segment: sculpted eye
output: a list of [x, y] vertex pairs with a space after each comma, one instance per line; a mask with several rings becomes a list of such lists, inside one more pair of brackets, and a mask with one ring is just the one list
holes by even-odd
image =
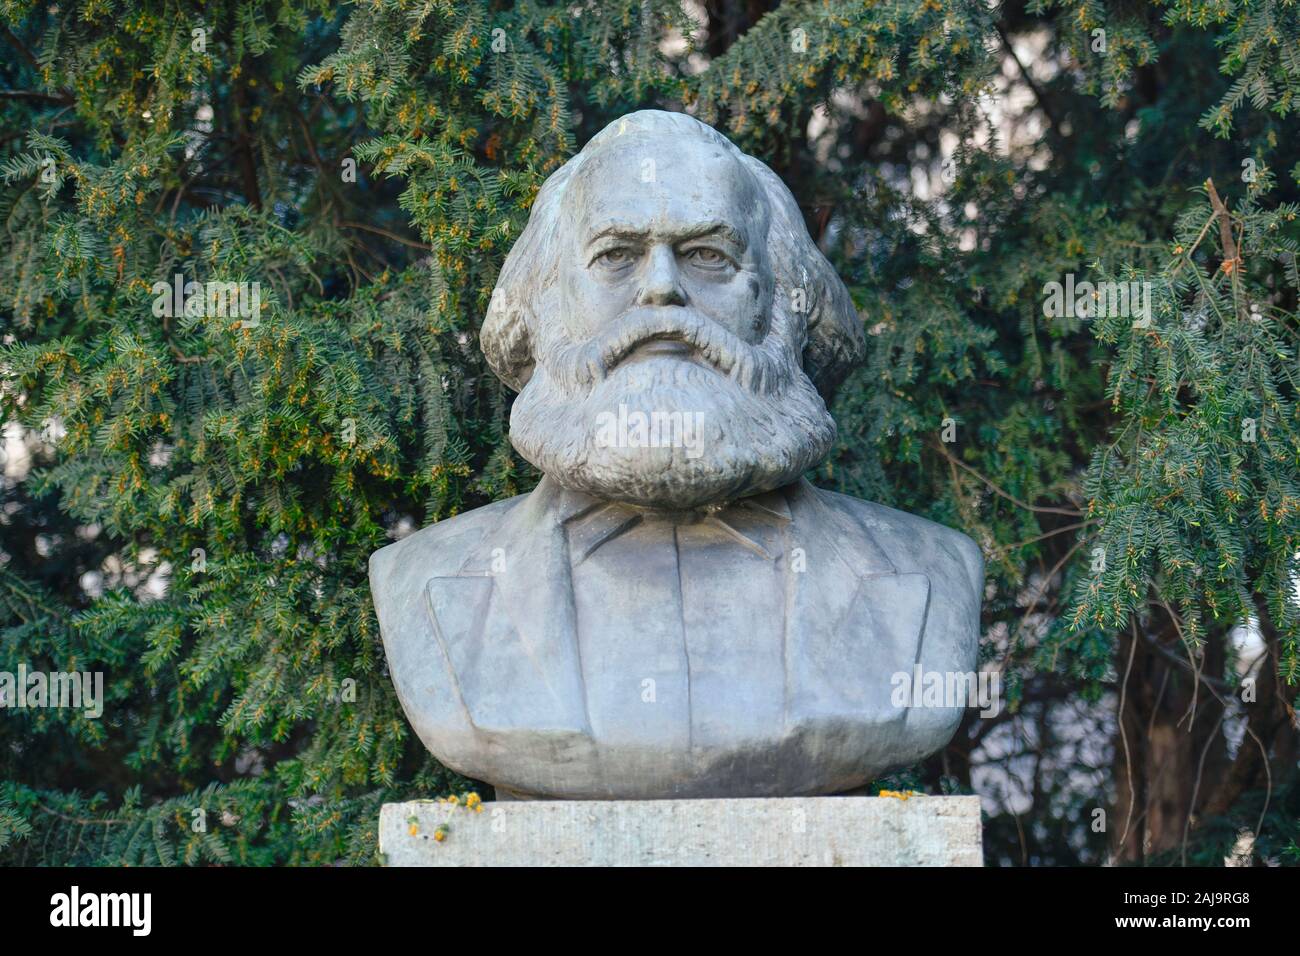
[[718, 250], [707, 247], [696, 247], [686, 253], [687, 258], [695, 265], [709, 269], [718, 269], [723, 268], [730, 264], [729, 258]]
[[595, 259], [601, 264], [611, 268], [620, 268], [632, 262], [633, 258], [633, 251], [626, 247], [614, 247], [599, 254]]

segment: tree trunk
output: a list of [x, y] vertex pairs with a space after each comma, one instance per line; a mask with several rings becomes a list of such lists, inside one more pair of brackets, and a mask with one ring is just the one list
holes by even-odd
[[[1198, 688], [1191, 660], [1171, 624], [1164, 631], [1139, 635], [1133, 628], [1120, 636], [1117, 661], [1121, 682], [1119, 731], [1115, 745], [1115, 774], [1117, 798], [1107, 831], [1112, 835], [1112, 856], [1116, 863], [1144, 862], [1152, 856], [1179, 849], [1190, 824], [1188, 815], [1205, 803], [1227, 760], [1221, 727], [1223, 707], [1203, 682]], [[1203, 677], [1221, 679], [1224, 660], [1222, 640], [1208, 642], [1198, 666]]]

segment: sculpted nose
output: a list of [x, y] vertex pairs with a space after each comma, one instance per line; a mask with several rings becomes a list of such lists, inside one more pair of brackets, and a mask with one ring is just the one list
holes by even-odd
[[685, 293], [680, 284], [676, 256], [672, 247], [656, 245], [650, 251], [644, 270], [641, 287], [637, 300], [639, 305], [661, 306], [672, 305], [685, 305], [686, 301]]

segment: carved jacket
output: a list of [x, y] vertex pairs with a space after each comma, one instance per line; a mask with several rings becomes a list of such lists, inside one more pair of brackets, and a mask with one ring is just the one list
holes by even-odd
[[390, 672], [403, 708], [423, 743], [445, 765], [515, 796], [598, 799], [808, 795], [849, 791], [945, 746], [960, 720], [964, 701], [917, 707], [911, 695], [900, 704], [897, 675], [972, 673], [976, 668], [984, 562], [969, 537], [928, 520], [798, 482], [689, 522], [659, 526], [633, 509], [564, 489], [548, 477], [532, 492], [433, 524], [371, 555], [370, 578]]

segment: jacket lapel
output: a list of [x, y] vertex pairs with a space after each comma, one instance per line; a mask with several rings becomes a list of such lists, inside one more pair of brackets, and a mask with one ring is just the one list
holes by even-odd
[[463, 701], [477, 730], [488, 732], [522, 729], [590, 734], [582, 675], [578, 658], [569, 560], [563, 525], [569, 507], [568, 494], [546, 479], [493, 529], [486, 534], [455, 576], [431, 578], [427, 585], [428, 604], [435, 631], [456, 676]]
[[787, 725], [796, 725], [809, 719], [871, 716], [873, 722], [888, 723], [905, 720], [906, 710], [891, 705], [892, 676], [900, 671], [910, 675], [920, 653], [930, 597], [930, 581], [924, 573], [900, 573], [865, 528], [844, 514], [805, 481], [791, 489], [791, 548], [803, 547], [806, 570], [800, 574], [792, 565], [789, 575], [791, 597], [787, 604]]

